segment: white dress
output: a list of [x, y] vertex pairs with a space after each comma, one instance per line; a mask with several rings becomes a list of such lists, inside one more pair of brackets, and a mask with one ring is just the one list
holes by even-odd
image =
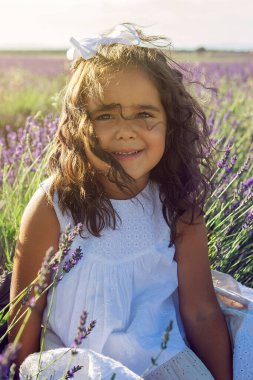
[[[102, 231], [102, 236], [97, 238], [87, 233], [87, 240], [77, 236], [74, 240], [71, 251], [80, 246], [84, 255], [76, 266], [57, 284], [42, 355], [42, 369], [46, 366], [51, 360], [68, 351], [63, 357], [41, 373], [38, 379], [59, 379], [63, 376], [68, 360], [72, 360], [69, 368], [78, 364], [84, 366], [74, 375], [74, 379], [110, 380], [114, 372], [117, 380], [138, 379], [187, 379], [214, 379], [206, 367], [189, 348], [178, 307], [178, 291], [177, 264], [174, 258], [175, 246], [168, 248], [170, 237], [170, 230], [162, 215], [162, 206], [157, 185], [149, 181], [145, 189], [134, 198], [129, 200], [111, 200], [113, 206], [120, 216], [122, 223], [119, 222], [116, 231], [109, 228]], [[73, 356], [68, 350], [76, 337], [81, 315], [84, 310], [88, 312], [87, 326], [91, 320], [96, 320], [95, 328], [79, 346], [78, 354]], [[38, 365], [38, 352], [28, 356], [20, 368], [20, 380], [34, 378]], [[70, 222], [73, 226], [73, 221], [69, 214], [62, 215], [58, 205], [57, 193], [54, 193], [54, 207], [63, 233]], [[161, 343], [166, 328], [173, 320], [173, 328], [170, 334], [167, 348], [161, 351]], [[159, 352], [162, 352], [157, 361], [159, 368], [144, 372], [151, 364], [151, 358], [156, 357]], [[45, 324], [52, 294], [50, 290], [46, 309], [43, 315], [43, 322]], [[42, 183], [42, 187], [47, 191], [51, 178]]]

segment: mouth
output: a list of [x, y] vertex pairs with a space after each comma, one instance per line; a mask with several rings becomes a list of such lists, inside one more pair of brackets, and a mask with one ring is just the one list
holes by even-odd
[[142, 152], [142, 150], [133, 150], [131, 151], [122, 151], [112, 152], [113, 156], [117, 158], [119, 160], [130, 160], [135, 158], [139, 156]]

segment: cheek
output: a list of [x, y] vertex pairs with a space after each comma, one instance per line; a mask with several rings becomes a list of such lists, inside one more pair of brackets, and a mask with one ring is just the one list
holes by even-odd
[[149, 137], [148, 142], [148, 144], [150, 148], [149, 153], [153, 156], [154, 160], [156, 160], [162, 157], [164, 153], [166, 144], [166, 131], [161, 129], [161, 130], [154, 131]]
[[165, 147], [166, 137], [166, 129], [164, 128], [160, 128], [158, 129], [154, 129], [151, 134], [150, 133], [149, 140], [150, 144], [152, 144], [158, 148], [158, 147], [162, 148]]

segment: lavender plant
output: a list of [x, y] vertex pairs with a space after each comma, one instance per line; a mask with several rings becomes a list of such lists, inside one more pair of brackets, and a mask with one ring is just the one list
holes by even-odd
[[[252, 191], [253, 183], [252, 145], [253, 137], [253, 95], [252, 91], [253, 79], [253, 63], [216, 63], [194, 64], [194, 79], [204, 81], [212, 87], [216, 87], [217, 91], [213, 93], [211, 100], [207, 101], [200, 87], [193, 87], [196, 94], [206, 111], [211, 132], [211, 137], [216, 148], [216, 170], [212, 179], [216, 188], [205, 206], [205, 215], [208, 232], [209, 255], [212, 269], [216, 269], [230, 274], [236, 279], [245, 285], [253, 287], [252, 273], [253, 267], [253, 229], [252, 225], [253, 215]], [[0, 246], [2, 264], [8, 271], [12, 269], [14, 246], [21, 217], [25, 206], [39, 185], [47, 176], [47, 155], [50, 150], [50, 143], [57, 128], [58, 118], [51, 113], [43, 119], [39, 120], [33, 117], [29, 117], [24, 127], [17, 129], [7, 126], [0, 131], [0, 232], [2, 239]], [[66, 274], [73, 267], [81, 257], [81, 252], [77, 249], [71, 261], [66, 260], [64, 269]], [[29, 306], [31, 313], [36, 304], [36, 298], [30, 298], [29, 287], [20, 296]], [[37, 296], [50, 288], [37, 279]], [[75, 366], [66, 373], [66, 378], [71, 378], [80, 368]], [[58, 261], [53, 261], [54, 265], [51, 269], [56, 272], [59, 268]], [[3, 363], [6, 357], [0, 357]], [[59, 274], [58, 282], [63, 274]], [[1, 310], [0, 319], [3, 315]], [[51, 262], [48, 256], [47, 261]]]
[[22, 214], [26, 205], [39, 185], [46, 176], [47, 170], [47, 158], [50, 148], [50, 144], [57, 128], [58, 118], [50, 114], [40, 123], [32, 117], [28, 118], [25, 126], [15, 131], [8, 125], [4, 130], [0, 130], [0, 201], [1, 205], [0, 218], [0, 233], [1, 237], [0, 246], [0, 263], [9, 271], [11, 271], [15, 244]]

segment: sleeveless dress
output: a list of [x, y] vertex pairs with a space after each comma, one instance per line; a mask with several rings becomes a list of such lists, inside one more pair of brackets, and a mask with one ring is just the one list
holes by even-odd
[[[78, 365], [83, 367], [73, 375], [75, 379], [90, 380], [110, 380], [115, 373], [116, 380], [139, 379], [210, 380], [214, 378], [206, 367], [189, 347], [179, 311], [178, 292], [177, 264], [174, 258], [175, 246], [168, 248], [170, 237], [170, 230], [163, 217], [158, 185], [150, 181], [147, 185], [136, 197], [126, 200], [110, 200], [121, 219], [115, 230], [107, 228], [102, 231], [102, 236], [98, 238], [86, 232], [86, 239], [76, 236], [71, 247], [71, 252], [80, 246], [83, 253], [82, 259], [63, 278], [56, 286], [50, 317], [43, 348], [41, 368], [44, 368], [56, 358], [63, 357], [41, 372], [38, 379], [61, 379], [68, 363], [68, 369]], [[96, 320], [95, 327], [78, 348], [76, 356], [68, 352], [77, 334], [81, 315], [84, 310], [88, 313], [87, 326], [91, 320]], [[20, 379], [33, 379], [38, 369], [39, 352], [26, 357], [20, 368]], [[58, 205], [57, 193], [54, 193], [54, 208], [60, 224], [61, 233], [65, 232], [66, 227], [70, 222], [73, 227], [73, 221], [69, 213], [62, 214]], [[161, 344], [165, 331], [171, 320], [173, 326], [166, 349], [161, 350]], [[43, 323], [45, 325], [52, 295], [50, 289], [43, 317]], [[49, 189], [51, 177], [41, 184], [45, 191]], [[151, 359], [159, 355], [156, 366], [151, 368]], [[239, 326], [232, 325], [232, 331], [239, 331]], [[227, 307], [227, 317], [231, 308]]]

